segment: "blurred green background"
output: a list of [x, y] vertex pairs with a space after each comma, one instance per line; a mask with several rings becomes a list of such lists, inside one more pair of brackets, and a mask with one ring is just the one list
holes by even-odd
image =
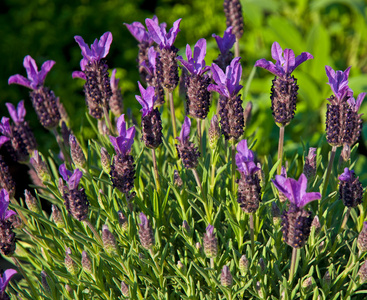
[[[78, 70], [81, 57], [80, 49], [74, 40], [74, 35], [81, 35], [89, 45], [107, 31], [111, 31], [114, 39], [107, 59], [110, 68], [117, 68], [124, 99], [124, 108], [130, 108], [138, 119], [140, 107], [135, 99], [139, 77], [136, 65], [137, 43], [122, 23], [144, 22], [145, 18], [157, 15], [160, 22], [166, 22], [169, 29], [175, 20], [182, 18], [179, 35], [174, 45], [182, 51], [187, 43], [194, 44], [200, 38], [206, 38], [208, 43], [207, 64], [217, 57], [218, 51], [212, 33], [222, 35], [226, 27], [222, 1], [216, 0], [140, 0], [108, 1], [86, 0], [82, 1], [60, 0], [2, 0], [0, 4], [0, 32], [2, 43], [0, 50], [0, 102], [0, 115], [8, 116], [4, 102], [17, 102], [25, 98], [29, 122], [36, 133], [41, 152], [57, 145], [38, 123], [28, 96], [28, 89], [17, 85], [8, 86], [7, 81], [12, 74], [26, 74], [22, 64], [25, 56], [30, 54], [39, 66], [46, 60], [53, 59], [57, 63], [47, 77], [46, 83], [60, 98], [71, 118], [71, 127], [77, 132], [80, 125], [86, 123], [84, 97], [82, 91], [83, 81], [71, 77], [72, 71]], [[252, 101], [254, 106], [251, 123], [246, 130], [246, 135], [255, 137], [258, 141], [254, 148], [260, 157], [269, 154], [276, 155], [278, 131], [271, 114], [269, 97], [272, 75], [263, 69], [253, 70], [254, 62], [261, 58], [271, 59], [270, 52], [272, 42], [277, 41], [283, 48], [292, 48], [297, 56], [307, 50], [316, 58], [303, 64], [294, 72], [300, 86], [296, 117], [286, 129], [285, 148], [288, 158], [303, 153], [302, 141], [314, 147], [322, 142], [324, 155], [331, 149], [324, 141], [326, 100], [331, 94], [324, 68], [327, 64], [338, 70], [344, 70], [351, 65], [350, 86], [356, 94], [367, 91], [367, 3], [362, 0], [283, 0], [242, 0], [245, 29], [240, 45], [242, 59], [245, 102]], [[359, 150], [360, 156], [356, 172], [367, 183], [367, 174], [361, 174], [366, 164], [366, 146], [367, 130], [365, 125]], [[360, 111], [367, 112], [367, 99]], [[251, 82], [247, 80], [252, 71], [256, 71]], [[85, 129], [86, 138], [90, 133]]]

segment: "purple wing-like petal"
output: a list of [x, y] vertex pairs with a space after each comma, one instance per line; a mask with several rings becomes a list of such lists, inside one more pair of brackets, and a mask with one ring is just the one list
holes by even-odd
[[26, 111], [24, 107], [24, 100], [23, 100], [18, 103], [17, 107], [16, 109], [12, 103], [6, 103], [7, 108], [11, 117], [15, 123], [19, 123], [24, 122], [24, 118], [26, 113]]
[[43, 85], [45, 79], [47, 75], [56, 62], [52, 60], [47, 60], [49, 61], [45, 61], [41, 67], [41, 71], [38, 74], [38, 83], [39, 85]]
[[80, 36], [74, 36], [75, 41], [76, 41], [81, 49], [82, 56], [89, 59], [90, 56], [92, 56], [91, 50], [90, 50], [89, 46], [85, 43], [83, 38]]
[[211, 72], [212, 70], [212, 77], [216, 84], [221, 85], [219, 84], [225, 85], [226, 81], [226, 76], [222, 69], [216, 64], [214, 63], [212, 63]]
[[0, 136], [0, 147], [7, 142], [10, 141], [10, 138], [5, 136]]
[[289, 194], [286, 188], [286, 184], [287, 178], [280, 175], [276, 175], [274, 180], [272, 180], [273, 183], [276, 188], [285, 195], [289, 200]]
[[283, 67], [284, 70], [286, 74], [289, 74], [294, 70], [295, 66], [295, 55], [292, 49], [285, 49], [284, 52], [284, 57], [285, 61]]
[[141, 222], [142, 223], [138, 225], [142, 228], [147, 228], [148, 225], [149, 227], [149, 223], [147, 218], [145, 214], [144, 213], [140, 213], [139, 217]]
[[114, 91], [118, 89], [118, 84], [120, 79], [116, 78], [116, 71], [118, 70], [114, 69], [111, 73], [110, 83], [112, 91]]
[[213, 84], [209, 84], [209, 85], [207, 89], [207, 90], [211, 92], [212, 91], [214, 91], [226, 97], [229, 97], [230, 96], [226, 88], [223, 88], [223, 86], [221, 86]]
[[5, 106], [6, 104], [9, 114], [14, 122], [17, 123], [19, 123], [18, 120], [17, 110], [16, 109], [12, 103], [6, 103]]
[[182, 56], [178, 56], [177, 58], [178, 62], [179, 60], [183, 66], [192, 74], [193, 74], [195, 70], [194, 71], [193, 65], [189, 62], [185, 60], [184, 60]]
[[16, 270], [12, 269], [8, 269], [3, 273], [2, 278], [0, 275], [0, 291], [3, 292], [5, 291], [5, 289], [9, 282], [12, 276], [14, 276], [17, 272]]
[[102, 58], [106, 57], [109, 52], [111, 43], [112, 43], [113, 37], [111, 32], [105, 32], [101, 37], [98, 43], [98, 48], [96, 52], [97, 52], [98, 59], [102, 59]]
[[170, 47], [173, 45], [179, 31], [180, 31], [179, 26], [182, 19], [181, 18], [177, 20], [173, 23], [173, 27], [170, 30], [166, 36], [166, 44], [165, 46], [169, 48]]
[[32, 82], [30, 80], [19, 74], [17, 74], [9, 77], [8, 82], [9, 86], [11, 84], [18, 84], [24, 86], [28, 88], [33, 89], [32, 84]]
[[205, 66], [206, 45], [206, 41], [203, 37], [201, 40], [200, 38], [194, 47], [194, 60], [203, 67]]
[[70, 176], [72, 176], [73, 173], [70, 170], [66, 169], [66, 168], [65, 164], [61, 164], [59, 168], [59, 172], [60, 174], [66, 182], [69, 180]]
[[191, 119], [186, 116], [183, 124], [181, 130], [179, 137], [176, 137], [176, 138], [180, 143], [181, 144], [185, 144], [186, 142], [189, 138], [191, 126]]
[[[124, 24], [128, 29], [130, 32], [138, 42], [148, 41], [149, 37], [149, 36], [144, 26], [139, 22], [133, 22], [132, 24], [128, 24], [124, 23]], [[154, 17], [153, 18], [154, 20]]]
[[38, 84], [38, 68], [36, 64], [34, 59], [29, 55], [28, 55], [24, 58], [23, 65], [26, 70], [28, 79], [31, 81], [31, 84], [33, 88], [36, 88]]
[[75, 71], [72, 73], [72, 77], [73, 79], [78, 78], [86, 80], [87, 79], [85, 73], [82, 71]]
[[344, 168], [344, 172], [338, 177], [339, 180], [344, 181], [351, 181], [354, 177], [354, 171], [349, 169], [349, 168], [345, 167], [347, 168]]
[[118, 148], [117, 138], [112, 136], [109, 136], [111, 144], [112, 144], [114, 148], [116, 153], [120, 153], [119, 146]]
[[10, 119], [6, 117], [2, 117], [0, 125], [0, 132], [4, 135], [8, 137], [11, 137], [11, 129], [9, 121]]
[[237, 154], [241, 160], [244, 161], [252, 161], [254, 160], [254, 156], [253, 151], [252, 151], [248, 149], [247, 140], [243, 140], [238, 143], [237, 148], [236, 160], [237, 162]]
[[74, 190], [77, 189], [81, 178], [83, 175], [83, 174], [79, 169], [75, 169], [73, 173], [70, 177], [68, 181], [67, 180], [68, 184], [70, 190]]
[[279, 43], [275, 42], [272, 44], [271, 53], [272, 57], [277, 63], [277, 65], [283, 65], [285, 63], [285, 59], [283, 57], [283, 51]]
[[129, 152], [131, 149], [132, 144], [133, 144], [136, 131], [135, 126], [133, 126], [129, 128], [126, 133], [126, 147], [125, 152]]
[[15, 211], [11, 210], [7, 210], [5, 213], [5, 217], [4, 218], [5, 220], [12, 216], [17, 214]]
[[228, 52], [233, 46], [236, 40], [236, 38], [234, 34], [232, 34], [232, 26], [231, 26], [227, 28], [224, 33], [223, 38], [214, 34], [212, 35], [216, 40], [218, 47], [222, 55]]
[[126, 134], [126, 123], [124, 119], [124, 114], [123, 114], [117, 119], [116, 123], [117, 131], [119, 134], [119, 136], [125, 136]]
[[308, 203], [312, 201], [321, 199], [321, 194], [318, 192], [309, 192], [311, 193], [306, 193], [304, 197], [299, 201], [298, 206], [299, 208], [303, 207], [308, 204]]
[[259, 59], [261, 60], [257, 60], [255, 64], [256, 67], [260, 67], [267, 70], [275, 75], [279, 77], [282, 77], [284, 74], [284, 72], [282, 68], [278, 68], [273, 62], [268, 61], [265, 59]]
[[151, 19], [148, 19], [148, 17], [145, 21], [148, 31], [152, 39], [159, 45], [163, 44], [164, 46], [166, 40], [164, 34], [164, 33], [158, 24]]
[[240, 63], [240, 61], [241, 57], [236, 57], [236, 58], [232, 60], [231, 64], [232, 68], [232, 74], [228, 74], [227, 77], [230, 76], [232, 84], [231, 83], [230, 87], [227, 85], [230, 94], [233, 95], [237, 94], [242, 88], [243, 86], [239, 84], [241, 80], [242, 74], [242, 67]]
[[5, 215], [8, 208], [9, 202], [9, 195], [7, 191], [3, 187], [0, 192], [0, 220], [4, 220], [5, 219]]
[[211, 236], [213, 236], [214, 228], [214, 226], [209, 224], [206, 229], [206, 235], [210, 237]]
[[311, 59], [315, 58], [311, 54], [307, 52], [304, 52], [302, 53], [295, 58], [295, 64], [292, 70], [290, 70], [290, 73], [302, 63], [310, 59]]

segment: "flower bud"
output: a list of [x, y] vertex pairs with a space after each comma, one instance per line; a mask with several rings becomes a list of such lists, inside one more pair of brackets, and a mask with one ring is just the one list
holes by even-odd
[[331, 277], [329, 271], [327, 270], [324, 275], [323, 277], [323, 281], [325, 285], [330, 286], [331, 282]]
[[70, 153], [71, 157], [74, 164], [76, 168], [84, 169], [86, 165], [86, 159], [83, 151], [75, 136], [72, 134], [69, 135]]
[[121, 227], [124, 231], [127, 231], [128, 229], [128, 220], [126, 216], [124, 215], [122, 211], [119, 211], [118, 213], [119, 223]]
[[232, 286], [233, 278], [230, 272], [230, 271], [229, 267], [225, 265], [222, 270], [221, 273], [221, 285], [226, 287], [230, 287]]
[[149, 249], [153, 247], [155, 243], [155, 240], [153, 230], [149, 224], [149, 222], [145, 214], [141, 213], [140, 212], [140, 216], [141, 224], [139, 224], [140, 227], [139, 232], [139, 236], [142, 247], [146, 249]]
[[184, 234], [190, 234], [191, 230], [190, 231], [190, 227], [186, 220], [184, 220], [182, 226], [182, 227]]
[[77, 265], [70, 256], [71, 252], [71, 249], [69, 248], [67, 248], [66, 251], [65, 259], [64, 260], [65, 266], [67, 270], [70, 274], [74, 276], [78, 273], [78, 269]]
[[275, 202], [272, 202], [271, 211], [271, 213], [273, 218], [273, 222], [275, 225], [279, 225], [281, 220], [281, 214], [280, 210], [278, 206]]
[[33, 167], [35, 170], [38, 176], [41, 181], [46, 181], [50, 180], [51, 176], [49, 170], [45, 161], [41, 153], [40, 153], [36, 150], [33, 152], [33, 156], [30, 158], [30, 162]]
[[104, 247], [104, 250], [109, 254], [117, 254], [118, 252], [117, 246], [116, 245], [116, 241], [114, 235], [110, 232], [108, 227], [107, 225], [103, 225], [102, 228], [102, 239]]
[[41, 270], [41, 284], [47, 295], [50, 295], [51, 293], [51, 289], [49, 285], [47, 280], [49, 277], [47, 273], [43, 270], [42, 272]]
[[203, 240], [204, 246], [204, 251], [205, 255], [209, 258], [214, 258], [217, 256], [218, 250], [218, 241], [214, 234], [214, 226], [209, 224], [206, 229], [206, 234], [205, 232]]
[[210, 125], [208, 132], [209, 138], [209, 147], [213, 150], [215, 150], [219, 139], [221, 135], [221, 133], [219, 125], [218, 116], [216, 115], [214, 115], [211, 120]]
[[318, 233], [320, 231], [321, 227], [321, 226], [318, 216], [316, 215], [313, 220], [311, 224], [311, 227], [314, 228], [315, 228], [315, 233]]
[[309, 150], [308, 156], [305, 159], [305, 161], [303, 171], [308, 181], [312, 181], [315, 178], [316, 174], [316, 150], [318, 149], [310, 147]]
[[246, 127], [249, 123], [251, 118], [252, 108], [252, 103], [253, 102], [249, 101], [246, 106], [245, 110], [244, 111], [244, 123]]
[[239, 261], [239, 268], [242, 274], [244, 275], [248, 271], [249, 267], [249, 261], [246, 256], [247, 255], [242, 255]]
[[111, 170], [111, 157], [108, 152], [104, 147], [101, 147], [101, 164], [104, 172], [108, 174], [110, 174]]
[[82, 258], [81, 263], [84, 271], [88, 273], [92, 273], [92, 263], [89, 256], [88, 255], [86, 251], [83, 251], [82, 254]]
[[260, 265], [261, 272], [265, 272], [266, 268], [266, 266], [263, 258], [260, 258], [259, 261], [259, 267]]
[[183, 262], [179, 261], [177, 263], [177, 267], [182, 273], [184, 271], [185, 267], [182, 263]]
[[58, 228], [64, 228], [65, 226], [64, 220], [61, 211], [56, 207], [58, 206], [52, 205], [52, 210], [51, 217], [54, 222]]
[[36, 198], [27, 190], [24, 191], [25, 197], [25, 201], [28, 208], [31, 211], [38, 214], [41, 214], [41, 211], [38, 205], [38, 202]]
[[202, 248], [202, 246], [200, 242], [198, 242], [195, 244], [195, 248], [200, 252]]
[[176, 186], [180, 188], [182, 187], [183, 183], [182, 179], [179, 174], [178, 170], [175, 169], [174, 172], [174, 182], [175, 186]]
[[310, 277], [309, 277], [303, 281], [302, 286], [306, 291], [307, 292], [311, 290], [313, 284], [312, 280], [312, 276]]
[[367, 260], [365, 260], [363, 264], [360, 268], [358, 272], [359, 277], [359, 281], [361, 285], [362, 284], [367, 281]]
[[123, 281], [121, 281], [121, 292], [124, 297], [129, 297], [129, 288], [127, 284]]

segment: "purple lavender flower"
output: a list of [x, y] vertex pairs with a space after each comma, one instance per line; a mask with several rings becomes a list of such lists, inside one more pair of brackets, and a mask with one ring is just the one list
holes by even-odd
[[16, 245], [15, 242], [15, 234], [13, 231], [13, 227], [12, 223], [9, 218], [17, 213], [16, 212], [8, 209], [9, 203], [9, 195], [7, 191], [3, 188], [0, 192], [0, 252], [4, 255], [11, 255], [14, 253]]
[[226, 265], [224, 266], [223, 267], [221, 273], [221, 285], [227, 287], [231, 287], [233, 282], [233, 278], [230, 271], [229, 267]]
[[295, 248], [300, 248], [304, 246], [310, 233], [312, 221], [311, 213], [305, 210], [303, 207], [310, 202], [321, 198], [321, 194], [317, 192], [306, 193], [307, 185], [307, 177], [302, 173], [298, 181], [292, 178], [286, 178], [280, 175], [276, 175], [275, 180], [272, 180], [274, 186], [288, 198], [290, 202], [289, 210], [284, 211], [282, 218], [282, 224], [283, 240], [289, 245]]
[[224, 71], [225, 71], [226, 67], [229, 65], [233, 58], [233, 53], [230, 51], [236, 41], [236, 37], [232, 32], [232, 26], [229, 26], [225, 31], [222, 39], [220, 36], [214, 34], [212, 35], [216, 40], [220, 53], [218, 57], [214, 62]]
[[112, 94], [112, 95], [109, 101], [109, 107], [113, 114], [117, 117], [121, 115], [123, 110], [123, 106], [122, 99], [121, 91], [118, 86], [120, 79], [116, 78], [116, 69], [114, 69], [111, 74], [110, 83]]
[[116, 154], [113, 158], [113, 162], [111, 166], [111, 180], [114, 186], [122, 192], [126, 194], [133, 188], [134, 184], [135, 173], [135, 169], [134, 158], [130, 155], [131, 147], [133, 143], [135, 134], [135, 127], [131, 127], [126, 130], [126, 123], [124, 119], [124, 114], [117, 119], [117, 127], [119, 135], [117, 138], [110, 135], [110, 140], [115, 149]]
[[256, 61], [255, 66], [263, 68], [269, 71], [275, 75], [275, 76], [285, 78], [291, 75], [292, 72], [302, 63], [310, 59], [313, 59], [313, 57], [310, 53], [306, 52], [302, 53], [296, 57], [292, 49], [285, 49], [284, 52], [278, 43], [274, 42], [271, 50], [272, 58], [277, 61], [275, 65], [273, 62], [262, 59]]
[[295, 113], [298, 90], [297, 80], [291, 73], [302, 63], [314, 57], [308, 52], [304, 52], [300, 55], [296, 57], [292, 49], [285, 49], [284, 52], [278, 43], [274, 41], [271, 51], [273, 59], [276, 60], [276, 64], [265, 59], [261, 59], [256, 62], [255, 66], [263, 68], [274, 74], [275, 76], [271, 90], [271, 104], [272, 114], [278, 126], [287, 126], [293, 118]]
[[[18, 84], [31, 89], [30, 95], [33, 106], [42, 125], [46, 128], [52, 128], [57, 126], [61, 117], [59, 111], [56, 98], [53, 92], [44, 86], [44, 83], [46, 76], [55, 63], [55, 61], [49, 60], [43, 63], [41, 67], [41, 71], [39, 71], [34, 59], [28, 55], [24, 59], [23, 64], [27, 73], [27, 78], [19, 74], [14, 75], [9, 77], [8, 84]], [[15, 118], [19, 118], [18, 114]]]
[[243, 140], [238, 143], [237, 148], [237, 153], [235, 158], [237, 167], [242, 177], [236, 181], [238, 184], [238, 192], [237, 201], [240, 205], [241, 209], [247, 213], [251, 213], [255, 212], [258, 208], [261, 200], [261, 191], [260, 180], [257, 173], [261, 169], [254, 163], [254, 155], [252, 151], [248, 149], [247, 140]]
[[104, 60], [101, 60], [106, 57], [109, 51], [112, 40], [112, 36], [111, 32], [107, 32], [102, 35], [100, 39], [95, 39], [94, 43], [90, 47], [86, 44], [81, 36], [74, 36], [75, 40], [81, 48], [81, 52], [83, 57], [80, 62], [81, 71], [74, 71], [72, 75], [74, 79], [77, 77], [86, 80], [84, 87], [84, 91], [86, 96], [86, 102], [91, 116], [97, 119], [102, 119], [103, 109], [108, 109], [109, 105], [109, 100], [112, 95], [112, 93], [108, 71], [108, 66]]
[[344, 205], [351, 208], [353, 207], [357, 207], [357, 205], [361, 204], [363, 199], [363, 189], [362, 185], [359, 180], [359, 177], [356, 177], [354, 171], [349, 169], [350, 168], [345, 168], [343, 173], [338, 177], [339, 181], [339, 195], [342, 200]]
[[143, 248], [148, 249], [152, 248], [153, 247], [155, 243], [155, 239], [154, 235], [153, 230], [149, 224], [149, 222], [145, 214], [141, 212], [139, 216], [141, 221], [139, 232], [139, 238]]
[[186, 84], [186, 113], [194, 118], [201, 119], [205, 119], [209, 111], [210, 101], [210, 93], [207, 89], [211, 80], [205, 73], [211, 68], [205, 65], [206, 45], [206, 39], [200, 39], [196, 44], [192, 53], [190, 46], [187, 44], [186, 50], [187, 62], [181, 56], [177, 57], [184, 67], [189, 71], [190, 75], [186, 77], [185, 86]]
[[327, 104], [326, 123], [327, 142], [333, 146], [341, 146], [346, 144], [352, 146], [359, 138], [362, 126], [361, 114], [358, 114], [358, 111], [364, 98], [366, 93], [359, 94], [356, 101], [353, 97], [353, 92], [348, 85], [348, 78], [351, 66], [344, 71], [335, 71], [330, 67], [326, 65], [325, 69], [329, 80], [328, 84], [329, 84], [334, 94], [328, 99], [331, 103]]
[[212, 77], [216, 84], [210, 84], [208, 87], [208, 91], [215, 91], [220, 94], [219, 103], [219, 115], [221, 116], [221, 120], [220, 120], [222, 132], [227, 140], [231, 140], [234, 141], [239, 139], [243, 133], [244, 127], [244, 112], [240, 95], [237, 95], [242, 88], [240, 84], [242, 73], [242, 68], [240, 62], [240, 57], [236, 57], [226, 69], [226, 73], [224, 73], [220, 67], [213, 62], [211, 69], [212, 73]]
[[167, 34], [165, 27], [160, 27], [157, 23], [150, 19], [146, 19], [146, 25], [148, 29], [149, 33], [154, 41], [159, 45], [160, 49], [160, 55], [158, 59], [157, 58], [156, 71], [160, 78], [159, 79], [165, 89], [167, 89], [170, 93], [177, 86], [179, 78], [178, 75], [178, 69], [177, 62], [176, 58], [178, 49], [173, 46], [175, 40], [179, 31], [179, 27], [181, 20], [181, 18], [174, 22], [173, 26]]
[[72, 172], [66, 169], [65, 164], [61, 164], [59, 168], [59, 172], [68, 185], [63, 187], [63, 197], [65, 201], [64, 203], [70, 215], [79, 221], [85, 220], [88, 216], [88, 208], [89, 204], [84, 188], [78, 189], [79, 182], [83, 174], [79, 169], [76, 169]]
[[138, 83], [141, 95], [141, 96], [136, 95], [135, 97], [142, 106], [141, 113], [142, 111], [142, 139], [147, 147], [153, 149], [157, 148], [162, 142], [162, 126], [161, 117], [159, 112], [157, 108], [153, 108], [157, 98], [155, 95], [155, 91], [154, 87], [150, 86], [145, 90], [139, 81]]
[[0, 131], [4, 136], [0, 137], [0, 147], [6, 142], [10, 141], [11, 147], [8, 147], [8, 151], [12, 156], [15, 161], [28, 161], [29, 157], [32, 153], [37, 147], [37, 144], [33, 133], [24, 118], [26, 113], [24, 106], [24, 102], [22, 99], [18, 104], [16, 109], [12, 103], [6, 103], [9, 113], [13, 120], [15, 124], [11, 126], [8, 118], [4, 117], [2, 118], [0, 126]]
[[184, 167], [188, 169], [192, 169], [196, 168], [200, 154], [197, 147], [191, 142], [189, 142], [189, 138], [191, 126], [191, 120], [186, 116], [183, 124], [181, 130], [179, 137], [176, 137], [179, 143], [176, 146], [178, 153], [179, 158], [182, 160]]
[[206, 229], [206, 231], [203, 238], [204, 252], [206, 256], [210, 258], [214, 258], [217, 256], [218, 252], [218, 241], [214, 233], [214, 226], [209, 224]]
[[226, 23], [227, 27], [233, 26], [233, 34], [235, 34], [236, 38], [239, 39], [242, 37], [244, 31], [243, 29], [244, 25], [243, 21], [242, 8], [241, 4], [239, 0], [224, 0], [223, 5], [224, 10], [226, 18]]
[[10, 299], [8, 295], [5, 292], [5, 290], [12, 276], [13, 276], [18, 273], [17, 272], [17, 271], [13, 269], [6, 269], [0, 276], [0, 299]]

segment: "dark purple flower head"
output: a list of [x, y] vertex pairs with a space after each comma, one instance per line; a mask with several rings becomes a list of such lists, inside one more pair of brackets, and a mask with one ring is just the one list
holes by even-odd
[[230, 50], [233, 46], [236, 40], [236, 36], [233, 34], [232, 33], [232, 26], [231, 26], [226, 29], [222, 39], [220, 36], [213, 34], [212, 35], [216, 40], [219, 49], [222, 55], [230, 51]]
[[190, 133], [191, 126], [191, 122], [190, 118], [186, 116], [183, 124], [181, 130], [179, 137], [176, 137], [176, 138], [179, 142], [182, 146], [182, 144], [186, 144], [188, 142]]
[[172, 27], [167, 34], [165, 26], [159, 26], [158, 23], [151, 19], [147, 18], [145, 21], [148, 31], [152, 39], [159, 45], [160, 49], [167, 48], [165, 49], [169, 49], [172, 47], [175, 40], [179, 31], [179, 27], [181, 20], [182, 19], [179, 19], [173, 23], [173, 27]]
[[22, 85], [33, 90], [35, 90], [42, 86], [43, 86], [46, 76], [51, 69], [55, 63], [55, 61], [49, 60], [43, 63], [42, 68], [41, 66], [41, 71], [39, 71], [34, 59], [29, 55], [24, 58], [23, 65], [26, 70], [27, 74], [27, 78], [19, 74], [14, 75], [9, 77], [8, 84], [13, 84], [13, 83], [17, 84]]
[[321, 194], [317, 192], [313, 192], [309, 193], [306, 192], [307, 186], [307, 179], [303, 172], [300, 176], [298, 181], [292, 178], [287, 178], [280, 175], [276, 175], [274, 180], [272, 180], [276, 188], [286, 196], [290, 201], [294, 205], [298, 208], [302, 208], [303, 207], [310, 202], [321, 198]]
[[344, 168], [344, 172], [338, 177], [339, 180], [344, 181], [353, 181], [355, 177], [354, 175], [354, 171], [349, 169], [349, 168], [345, 167], [347, 168]]
[[211, 69], [213, 75], [213, 79], [217, 85], [211, 83], [208, 87], [208, 91], [215, 91], [224, 96], [229, 98], [237, 94], [243, 87], [240, 83], [241, 78], [242, 74], [242, 67], [240, 63], [240, 57], [235, 57], [232, 61], [230, 65], [226, 67], [226, 72], [225, 74], [219, 66], [213, 63]]
[[347, 100], [353, 111], [357, 113], [366, 95], [366, 93], [362, 93], [358, 95], [357, 99], [356, 99], [352, 97], [348, 98], [348, 100]]
[[141, 113], [142, 111], [142, 117], [144, 117], [150, 112], [153, 110], [155, 101], [158, 99], [155, 95], [155, 90], [153, 86], [149, 86], [146, 90], [138, 81], [139, 88], [141, 95], [141, 96], [136, 95], [135, 97], [142, 106]]
[[2, 188], [0, 192], [0, 220], [5, 220], [12, 216], [16, 214], [16, 212], [12, 210], [8, 210], [9, 202], [9, 195], [6, 189]]
[[[75, 36], [74, 39], [79, 45], [81, 49], [81, 53], [83, 57], [80, 62], [80, 66], [82, 71], [84, 71], [86, 65], [90, 62], [100, 61], [102, 58], [106, 57], [109, 51], [112, 41], [113, 37], [111, 32], [107, 32], [102, 35], [100, 39], [95, 39], [94, 43], [90, 47], [86, 44], [81, 36]], [[83, 79], [87, 80], [84, 72], [79, 71], [75, 71], [72, 75], [73, 79], [77, 77]]]
[[329, 80], [330, 81], [326, 84], [329, 84], [338, 102], [343, 100], [347, 95], [350, 96], [353, 94], [352, 90], [349, 88], [348, 83], [348, 78], [351, 67], [348, 67], [344, 72], [339, 70], [335, 72], [330, 66], [325, 66], [326, 73]]
[[8, 284], [12, 276], [16, 274], [17, 272], [16, 270], [12, 269], [6, 269], [3, 274], [0, 275], [0, 294], [4, 292], [5, 292], [6, 287]]
[[274, 42], [271, 49], [272, 57], [276, 61], [276, 65], [272, 62], [265, 59], [261, 59], [255, 62], [255, 66], [263, 68], [269, 71], [275, 75], [279, 77], [285, 77], [289, 75], [302, 63], [310, 59], [313, 59], [313, 56], [309, 52], [304, 52], [300, 55], [296, 57], [292, 49], [285, 49], [284, 52], [278, 43]]
[[26, 114], [26, 111], [24, 105], [24, 100], [23, 100], [18, 103], [17, 107], [16, 109], [12, 103], [6, 103], [9, 113], [14, 122], [14, 123], [18, 124], [24, 122], [24, 118]]
[[193, 53], [192, 53], [190, 45], [187, 44], [186, 49], [187, 62], [181, 57], [183, 56], [178, 56], [177, 58], [188, 71], [192, 74], [201, 75], [209, 70], [210, 68], [209, 66], [205, 66], [206, 45], [206, 41], [203, 37], [195, 44]]
[[252, 151], [248, 149], [247, 142], [247, 140], [243, 140], [238, 143], [237, 148], [237, 153], [235, 158], [236, 160], [236, 164], [238, 168], [238, 170], [246, 175], [250, 175], [259, 170], [260, 170], [256, 165], [254, 162], [254, 155]]
[[126, 128], [126, 123], [124, 119], [124, 114], [122, 114], [117, 120], [117, 128], [119, 135], [117, 138], [112, 136], [110, 136], [110, 140], [115, 149], [116, 153], [122, 154], [124, 155], [130, 152], [132, 144], [133, 144], [135, 133], [135, 127], [133, 126], [127, 129]]
[[74, 190], [77, 189], [81, 178], [83, 175], [83, 174], [79, 169], [75, 169], [74, 172], [72, 172], [67, 169], [66, 168], [65, 164], [61, 164], [59, 168], [59, 172], [60, 174], [67, 183], [70, 190]]
[[[148, 44], [152, 44], [154, 40], [152, 38], [149, 32], [145, 29], [144, 25], [139, 22], [134, 22], [131, 24], [124, 23], [124, 24], [139, 43], [142, 43], [147, 42]], [[158, 25], [164, 31], [166, 27], [166, 23], [163, 23], [159, 24], [157, 16], [153, 16], [152, 21]]]

